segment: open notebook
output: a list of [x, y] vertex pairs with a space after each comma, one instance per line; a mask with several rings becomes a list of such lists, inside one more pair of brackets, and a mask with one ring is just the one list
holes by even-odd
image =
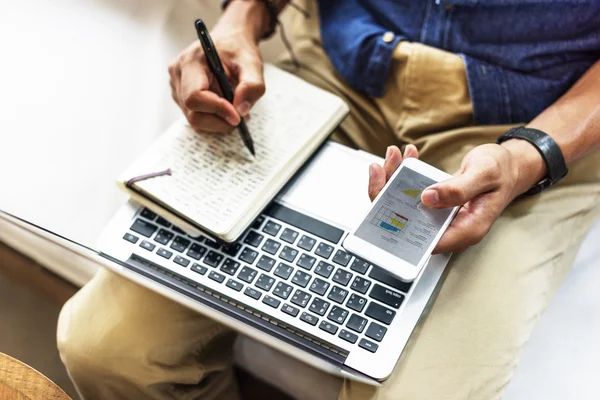
[[[229, 134], [197, 134], [182, 120], [172, 125], [118, 180], [120, 187], [141, 203], [192, 234], [203, 231], [228, 242], [236, 240], [293, 175], [316, 150], [348, 113], [348, 107], [341, 98], [318, 88], [272, 65], [265, 65], [266, 93], [253, 108], [248, 126], [255, 143], [256, 159], [249, 154], [237, 132]], [[172, 173], [130, 183], [132, 178], [168, 170]]]

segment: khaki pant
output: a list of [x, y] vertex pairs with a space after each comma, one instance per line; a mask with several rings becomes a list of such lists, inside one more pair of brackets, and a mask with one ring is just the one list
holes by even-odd
[[[600, 153], [571, 164], [569, 176], [560, 185], [540, 195], [516, 202], [505, 211], [481, 243], [453, 257], [444, 279], [426, 314], [417, 327], [390, 378], [378, 389], [349, 381], [343, 383], [339, 398], [356, 400], [379, 399], [477, 399], [498, 399], [509, 381], [522, 350], [541, 314], [568, 272], [584, 235], [599, 214], [600, 186]], [[232, 345], [235, 334], [217, 323], [113, 274], [102, 271], [65, 305], [59, 320], [58, 342], [62, 358], [84, 399], [239, 399], [232, 371]], [[387, 145], [413, 143], [418, 146], [424, 160], [450, 172], [457, 170], [462, 158], [473, 146], [494, 141], [509, 126], [474, 126], [463, 62], [458, 56], [418, 44], [402, 42], [396, 50], [384, 98], [376, 99], [357, 93], [345, 84], [333, 69], [319, 43], [317, 18], [314, 8], [309, 23], [296, 15], [285, 24], [293, 34], [294, 47], [302, 66], [296, 73], [304, 79], [342, 96], [351, 105], [351, 114], [337, 131], [336, 140], [383, 155]], [[289, 59], [281, 64], [291, 69]]]

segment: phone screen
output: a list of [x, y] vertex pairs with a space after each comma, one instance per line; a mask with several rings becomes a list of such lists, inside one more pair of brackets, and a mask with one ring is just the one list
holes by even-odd
[[442, 209], [432, 209], [425, 206], [421, 203], [421, 194], [424, 189], [437, 182], [409, 168], [403, 167], [396, 176], [387, 189], [377, 201], [365, 219], [356, 230], [356, 236], [372, 244], [413, 265], [417, 265], [422, 258], [446, 220], [452, 212], [452, 208]]

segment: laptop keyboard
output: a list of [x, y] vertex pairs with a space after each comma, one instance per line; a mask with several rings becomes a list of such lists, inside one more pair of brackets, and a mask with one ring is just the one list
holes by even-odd
[[176, 264], [180, 268], [189, 268], [193, 271], [246, 296], [249, 307], [255, 302], [261, 302], [276, 310], [298, 319], [298, 329], [304, 324], [317, 326], [328, 335], [335, 335], [370, 352], [376, 352], [387, 331], [412, 284], [403, 282], [383, 270], [349, 254], [341, 246], [341, 235], [338, 229], [317, 221], [313, 224], [308, 223], [294, 211], [281, 207], [276, 214], [281, 220], [265, 214], [259, 216], [238, 242], [222, 243], [206, 237], [193, 238], [146, 208], [141, 210], [123, 239]]

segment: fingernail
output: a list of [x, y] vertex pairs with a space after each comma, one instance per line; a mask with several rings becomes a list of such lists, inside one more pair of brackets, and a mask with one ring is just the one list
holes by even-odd
[[227, 116], [225, 119], [227, 123], [228, 123], [233, 126], [237, 126], [239, 123], [238, 119], [233, 116]]
[[238, 113], [242, 116], [244, 117], [245, 116], [249, 113], [251, 106], [250, 102], [246, 101], [243, 101], [238, 107]]
[[423, 192], [422, 196], [422, 200], [425, 205], [429, 207], [433, 206], [439, 203], [439, 194], [437, 190], [432, 189], [428, 189]]
[[391, 157], [392, 153], [392, 146], [388, 146], [386, 150], [386, 154], [385, 158], [387, 159]]

